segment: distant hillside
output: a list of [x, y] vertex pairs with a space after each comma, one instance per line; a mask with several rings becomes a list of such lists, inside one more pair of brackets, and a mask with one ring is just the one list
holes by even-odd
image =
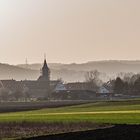
[[[88, 71], [96, 69], [101, 72], [109, 74], [115, 74], [121, 72], [132, 72], [136, 73], [140, 72], [140, 61], [123, 61], [111, 60], [109, 61], [93, 61], [85, 63], [79, 64], [74, 63], [70, 64], [66, 64], [52, 63], [48, 64], [51, 69], [58, 70], [62, 70], [64, 69], [78, 71]], [[23, 64], [21, 65], [17, 65], [20, 67], [24, 68], [28, 67], [29, 69], [38, 70], [42, 67], [42, 64], [32, 64], [27, 66]]]
[[[48, 64], [51, 70], [51, 79], [56, 79], [61, 78], [65, 81], [84, 81], [86, 72], [89, 71], [97, 69], [99, 71], [103, 73], [102, 77], [104, 78], [102, 79], [108, 79], [112, 76], [114, 76], [119, 73], [122, 72], [127, 72], [140, 73], [140, 61], [92, 61], [94, 62], [89, 62], [81, 64], [66, 64], [52, 63]], [[23, 64], [15, 66], [14, 66], [7, 64], [0, 64], [0, 79], [11, 79], [22, 80], [26, 79], [35, 80], [39, 77], [40, 73], [40, 70], [42, 66], [42, 64], [32, 64], [27, 66]], [[105, 73], [110, 77], [105, 76], [104, 73]]]
[[[31, 64], [25, 65], [27, 64], [22, 64], [16, 65], [19, 67], [29, 69], [36, 70], [40, 70], [42, 68], [43, 64], [39, 63], [34, 63], [36, 64]], [[65, 69], [64, 65], [65, 67], [65, 64], [55, 63], [50, 63], [48, 64], [51, 69], [60, 70], [61, 69]]]
[[[32, 66], [36, 66], [31, 69], [32, 68], [26, 68], [26, 65], [24, 68], [24, 65], [12, 66], [14, 65], [4, 64], [0, 63], [0, 80], [7, 79], [23, 80], [27, 79], [28, 80], [37, 80], [40, 74], [40, 69], [42, 66], [41, 64], [37, 64], [38, 67], [37, 68], [35, 63], [35, 65], [30, 65]], [[69, 70], [65, 69], [65, 70], [60, 69], [60, 70], [55, 69], [51, 69], [51, 79], [53, 80], [61, 78], [65, 81], [83, 81], [84, 77], [84, 72], [78, 71], [78, 72], [73, 70]]]
[[[62, 78], [65, 81], [73, 82], [74, 81], [81, 81], [85, 80], [85, 74], [86, 72], [81, 70], [77, 71], [63, 67], [64, 65], [65, 64], [61, 64], [53, 63], [54, 64], [49, 64], [49, 68], [51, 69], [51, 79], [54, 80]], [[41, 67], [42, 69], [42, 64], [32, 64], [28, 65], [20, 64], [21, 65], [17, 65], [17, 66], [25, 69], [32, 70], [40, 71]]]
[[7, 64], [1, 64], [0, 62], [0, 79], [11, 79], [22, 80], [29, 79], [34, 80], [32, 79], [37, 79], [39, 75], [39, 71], [37, 70], [33, 70], [22, 68], [15, 66], [14, 66]]
[[[111, 60], [109, 61], [93, 61], [85, 63], [79, 64], [74, 63], [72, 64], [68, 64], [50, 63], [48, 64], [51, 70], [52, 78], [53, 79], [61, 78], [65, 81], [81, 81], [85, 80], [85, 73], [88, 71], [95, 70], [95, 69], [103, 73], [106, 73], [109, 77], [105, 76], [104, 79], [110, 78], [112, 76], [114, 76], [121, 72], [125, 72], [140, 73], [140, 61], [123, 61]], [[27, 68], [33, 70], [40, 70], [40, 69], [42, 66], [42, 64], [32, 64], [27, 66], [27, 65], [22, 64], [17, 66], [20, 66], [18, 67]]]

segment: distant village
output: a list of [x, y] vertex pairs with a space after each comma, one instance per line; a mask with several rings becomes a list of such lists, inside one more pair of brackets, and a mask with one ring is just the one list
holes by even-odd
[[104, 83], [99, 81], [98, 76], [98, 71], [91, 71], [86, 74], [87, 80], [84, 82], [82, 82], [64, 83], [61, 79], [57, 80], [51, 80], [50, 78], [50, 74], [51, 72], [47, 64], [46, 60], [45, 58], [43, 66], [41, 70], [41, 74], [39, 78], [37, 80], [33, 81], [34, 80], [29, 80], [17, 81], [13, 79], [9, 80], [0, 80], [0, 101], [27, 101], [48, 100], [79, 100], [111, 100], [116, 99], [131, 98], [135, 98], [140, 97], [140, 75], [127, 76], [122, 79], [119, 76], [115, 79]]

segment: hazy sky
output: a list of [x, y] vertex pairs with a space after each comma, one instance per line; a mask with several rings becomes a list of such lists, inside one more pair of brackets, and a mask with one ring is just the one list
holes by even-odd
[[0, 0], [0, 62], [8, 63], [13, 64], [21, 63], [25, 63], [25, 58], [28, 58], [29, 63], [42, 62], [43, 54], [46, 53], [49, 62], [55, 62], [68, 63], [75, 62], [79, 63], [93, 60], [116, 59], [140, 59], [140, 0]]

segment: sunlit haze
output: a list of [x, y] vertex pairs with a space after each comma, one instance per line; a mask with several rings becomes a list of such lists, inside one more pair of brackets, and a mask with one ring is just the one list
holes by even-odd
[[88, 61], [101, 60], [119, 59], [136, 60], [140, 59], [140, 38], [140, 0], [0, 0], [0, 63], [6, 63], [13, 64], [24, 63], [27, 57], [30, 64], [31, 63], [42, 62], [44, 53], [48, 54], [47, 55], [47, 60], [50, 62], [71, 63], [73, 62], [80, 63]]

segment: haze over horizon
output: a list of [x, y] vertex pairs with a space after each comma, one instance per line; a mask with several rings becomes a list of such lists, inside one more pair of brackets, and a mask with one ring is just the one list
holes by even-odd
[[140, 1], [138, 0], [78, 0], [11, 0], [0, 0], [0, 63], [18, 64], [25, 63], [25, 59], [28, 58], [29, 63], [41, 63], [43, 59], [43, 54], [46, 53], [47, 55], [47, 61], [50, 63], [54, 62], [59, 63], [82, 63], [90, 61], [105, 60], [140, 60], [140, 38], [139, 40], [140, 32], [140, 7], [139, 9]]

